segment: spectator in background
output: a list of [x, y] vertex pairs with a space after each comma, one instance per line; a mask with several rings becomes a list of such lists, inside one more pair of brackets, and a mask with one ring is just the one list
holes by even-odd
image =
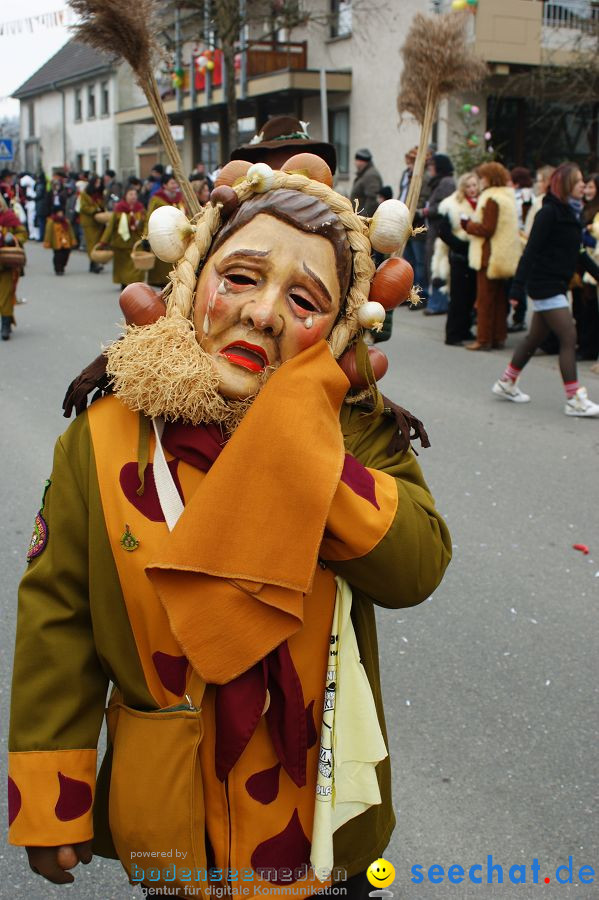
[[47, 197], [48, 191], [46, 177], [43, 171], [37, 175], [35, 186], [35, 223], [38, 230], [38, 241], [42, 242], [44, 238], [46, 218], [47, 216]]
[[[416, 307], [406, 303], [403, 307], [412, 310], [421, 309], [426, 306], [428, 299], [428, 282], [426, 264], [426, 233], [422, 232], [409, 238], [402, 256], [410, 263], [414, 271], [414, 284], [420, 288], [422, 303]], [[400, 179], [398, 199], [406, 204], [413, 172], [413, 168], [418, 148], [414, 146], [405, 156], [406, 167], [403, 172]], [[425, 226], [425, 221], [422, 212], [430, 193], [430, 174], [425, 169], [413, 222], [414, 229]], [[429, 164], [431, 156], [426, 159]]]
[[453, 175], [454, 169], [450, 157], [444, 154], [437, 153], [433, 156], [428, 168], [430, 177], [429, 184], [430, 192], [424, 212], [427, 227], [426, 240], [426, 262], [427, 268], [428, 300], [427, 307], [424, 311], [426, 315], [439, 315], [447, 312], [448, 304], [447, 292], [442, 290], [445, 280], [437, 273], [433, 276], [432, 266], [435, 244], [441, 225], [442, 215], [439, 211], [439, 204], [456, 190], [456, 184]]
[[354, 158], [356, 173], [351, 190], [351, 198], [358, 201], [358, 209], [361, 214], [369, 217], [373, 215], [377, 207], [377, 195], [383, 185], [380, 174], [373, 164], [373, 158], [370, 150], [364, 148], [357, 151]]
[[476, 293], [476, 271], [470, 267], [468, 260], [469, 248], [469, 237], [462, 227], [461, 216], [471, 216], [476, 208], [480, 188], [478, 176], [473, 172], [467, 172], [460, 177], [456, 191], [440, 203], [439, 211], [443, 216], [439, 231], [439, 237], [448, 247], [450, 279], [449, 284], [449, 305], [446, 323], [446, 334], [445, 341], [446, 345], [461, 346], [464, 341], [475, 339], [471, 331]]
[[190, 182], [192, 188], [198, 199], [199, 204], [203, 207], [209, 202], [211, 190], [211, 188], [207, 178], [193, 178]]
[[122, 184], [116, 180], [116, 175], [115, 171], [111, 169], [107, 169], [103, 176], [104, 192], [103, 191], [104, 203], [104, 210], [111, 211], [122, 196]]
[[[511, 170], [510, 177], [515, 192], [518, 217], [518, 228], [524, 240], [525, 234], [525, 224], [528, 213], [531, 209], [534, 197], [532, 176], [530, 170], [524, 167], [516, 167]], [[524, 331], [526, 327], [525, 323], [527, 307], [526, 297], [525, 301], [517, 306], [512, 315], [512, 322], [508, 327], [508, 333], [514, 333]]]
[[141, 201], [147, 208], [152, 197], [162, 187], [162, 179], [165, 173], [164, 166], [161, 164], [156, 164], [151, 170], [149, 175], [142, 187], [140, 198]]
[[514, 191], [508, 184], [510, 176], [508, 170], [497, 161], [481, 164], [477, 171], [480, 180], [481, 192], [473, 218], [463, 217], [461, 223], [464, 230], [472, 237], [469, 250], [469, 264], [477, 273], [477, 340], [465, 346], [467, 350], [482, 351], [503, 348], [507, 333], [506, 316], [507, 306], [506, 279], [513, 278], [522, 250]]
[[201, 161], [199, 161], [194, 168], [190, 176], [190, 181], [192, 182], [197, 179], [206, 181], [211, 192], [212, 188], [213, 190], [214, 185], [206, 168], [206, 164]]
[[579, 385], [576, 361], [576, 332], [566, 293], [572, 277], [578, 266], [589, 272], [595, 279], [599, 279], [599, 267], [581, 248], [583, 230], [580, 218], [584, 188], [582, 174], [576, 164], [567, 163], [560, 166], [554, 173], [541, 210], [535, 218], [529, 239], [512, 283], [510, 303], [517, 305], [527, 290], [531, 299], [534, 311], [528, 335], [519, 344], [506, 370], [493, 386], [492, 391], [497, 396], [517, 403], [528, 402], [531, 398], [517, 386], [522, 371], [551, 329], [557, 335], [560, 343], [559, 362], [566, 398], [565, 415], [584, 417], [599, 417], [599, 405], [590, 401], [585, 388]]
[[524, 237], [528, 240], [534, 219], [539, 210], [541, 209], [545, 195], [549, 188], [551, 177], [555, 171], [555, 167], [550, 165], [546, 165], [537, 169], [534, 190], [534, 198], [526, 216], [524, 227]]
[[36, 208], [36, 203], [35, 180], [29, 172], [23, 172], [20, 178], [20, 185], [24, 195], [24, 205], [27, 218], [27, 228], [30, 240], [36, 240], [38, 237], [38, 231], [35, 224]]
[[[576, 323], [577, 337], [577, 359], [582, 360], [597, 360], [599, 356], [599, 310], [597, 281], [588, 273], [583, 273], [581, 285], [573, 289], [573, 315]], [[583, 243], [594, 260], [599, 265], [599, 174], [595, 173], [590, 175], [584, 187], [584, 205], [581, 215], [581, 222], [583, 226]]]

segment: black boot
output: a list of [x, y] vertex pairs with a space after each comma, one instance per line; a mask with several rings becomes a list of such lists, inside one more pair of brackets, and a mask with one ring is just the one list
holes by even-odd
[[1, 339], [5, 341], [10, 339], [11, 331], [11, 323], [12, 321], [11, 316], [1, 316], [1, 331], [0, 333]]

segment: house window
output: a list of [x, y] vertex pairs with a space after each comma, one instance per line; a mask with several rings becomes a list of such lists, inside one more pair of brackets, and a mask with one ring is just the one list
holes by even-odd
[[84, 171], [84, 156], [81, 152], [76, 155], [76, 165], [77, 175]]
[[220, 133], [218, 121], [200, 123], [200, 158], [205, 163], [207, 172], [213, 171], [218, 165], [221, 157], [220, 150]]
[[95, 89], [95, 85], [88, 85], [87, 91], [88, 111], [88, 119], [93, 119], [96, 115], [96, 106]]
[[95, 151], [90, 151], [89, 156], [89, 168], [91, 173], [97, 173], [97, 155]]
[[81, 89], [75, 89], [74, 94], [74, 118], [75, 122], [79, 122], [83, 119], [82, 106], [82, 94]]
[[111, 168], [110, 163], [110, 151], [106, 149], [102, 149], [102, 172], [104, 173]]
[[348, 36], [352, 34], [352, 15], [351, 0], [330, 0], [331, 17], [330, 26], [330, 35], [332, 38]]
[[35, 136], [35, 107], [32, 101], [28, 106], [28, 135], [30, 138]]
[[340, 175], [349, 173], [349, 108], [337, 109], [329, 110], [329, 128], [330, 140], [334, 144], [337, 155], [337, 170]]
[[110, 105], [109, 84], [106, 80], [100, 84], [101, 106], [101, 116], [108, 116], [110, 113]]

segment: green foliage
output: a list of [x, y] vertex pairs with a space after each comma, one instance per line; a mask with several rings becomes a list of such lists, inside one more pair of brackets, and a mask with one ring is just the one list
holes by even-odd
[[454, 142], [451, 153], [451, 157], [458, 175], [474, 170], [483, 163], [497, 159], [497, 153], [486, 138], [483, 130], [484, 126], [480, 116], [480, 112], [474, 112], [472, 105], [465, 103], [457, 114], [462, 126], [453, 130]]

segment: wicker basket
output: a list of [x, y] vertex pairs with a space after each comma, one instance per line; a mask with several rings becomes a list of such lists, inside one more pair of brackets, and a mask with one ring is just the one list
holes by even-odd
[[103, 265], [109, 263], [113, 259], [114, 253], [112, 249], [101, 249], [95, 244], [90, 253], [90, 257], [93, 262]]
[[101, 224], [105, 224], [109, 222], [111, 218], [112, 214], [110, 211], [102, 211], [94, 214], [94, 220]]
[[20, 269], [24, 267], [26, 262], [26, 256], [24, 250], [17, 244], [17, 245], [0, 247], [0, 269]]
[[156, 259], [155, 254], [150, 251], [139, 249], [141, 241], [137, 241], [132, 248], [131, 259], [135, 268], [141, 271], [149, 271], [154, 267]]

